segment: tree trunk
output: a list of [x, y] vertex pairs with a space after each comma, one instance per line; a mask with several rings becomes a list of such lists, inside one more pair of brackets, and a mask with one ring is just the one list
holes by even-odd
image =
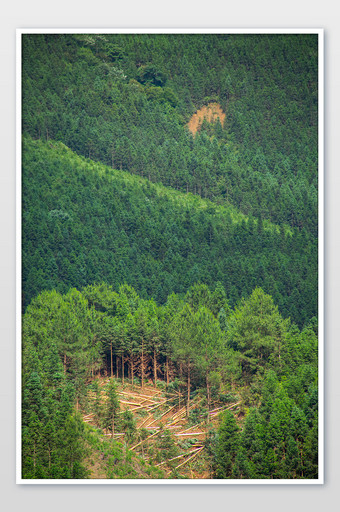
[[190, 364], [189, 362], [188, 368], [188, 372], [187, 389], [187, 417], [189, 417], [189, 413], [190, 399]]
[[116, 377], [118, 380], [119, 374], [119, 358], [116, 354]]
[[169, 384], [169, 369], [168, 356], [166, 356], [166, 383], [168, 387]]
[[142, 337], [142, 345], [141, 362], [141, 382], [142, 390], [144, 387], [144, 340]]
[[134, 382], [133, 384], [134, 372], [134, 365], [133, 356], [132, 354], [130, 358], [131, 372], [131, 377], [132, 389], [134, 384]]
[[281, 369], [281, 341], [279, 338], [278, 345], [278, 352], [279, 366]]
[[122, 373], [122, 383], [124, 386], [124, 357], [122, 353], [121, 359]]
[[112, 341], [111, 339], [110, 348], [110, 355], [111, 371], [111, 379], [113, 376], [113, 356], [112, 345]]
[[209, 414], [211, 406], [210, 388], [208, 376], [208, 372], [206, 373], [206, 377], [207, 395], [207, 399], [208, 413], [207, 418], [209, 423]]
[[156, 349], [154, 349], [153, 359], [154, 365], [154, 387], [158, 386], [157, 385], [157, 366], [156, 353]]
[[64, 372], [66, 375], [67, 363], [67, 357], [65, 352], [64, 354]]

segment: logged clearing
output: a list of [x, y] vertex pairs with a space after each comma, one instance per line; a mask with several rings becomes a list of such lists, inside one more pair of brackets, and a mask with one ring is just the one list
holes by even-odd
[[[151, 385], [147, 385], [142, 388], [127, 383], [123, 385], [117, 379], [117, 390], [120, 408], [119, 414], [124, 414], [124, 411], [130, 411], [133, 415], [135, 430], [134, 436], [129, 438], [125, 432], [116, 431], [113, 436], [115, 441], [123, 443], [127, 449], [147, 463], [151, 463], [163, 472], [163, 478], [172, 478], [206, 479], [211, 477], [207, 461], [205, 444], [211, 428], [217, 428], [220, 421], [220, 413], [226, 410], [230, 410], [237, 413], [240, 402], [235, 402], [228, 404], [213, 403], [209, 413], [204, 406], [204, 397], [198, 394], [190, 400], [189, 417], [187, 415], [187, 408], [183, 393], [175, 392], [170, 393], [156, 388]], [[82, 411], [83, 421], [95, 428], [100, 428], [100, 422], [93, 411], [95, 402], [100, 400], [101, 406], [105, 405], [107, 398], [106, 392], [110, 379], [106, 378], [96, 378], [100, 388], [97, 397], [91, 390], [87, 396], [87, 411]], [[92, 459], [91, 478], [102, 478], [105, 471], [105, 461], [100, 451]], [[112, 440], [112, 433], [101, 428], [101, 435], [103, 440]]]
[[191, 118], [188, 124], [188, 128], [194, 136], [201, 126], [204, 119], [210, 123], [215, 123], [219, 118], [222, 128], [224, 123], [225, 118], [225, 114], [219, 104], [214, 102], [204, 106], [195, 113]]

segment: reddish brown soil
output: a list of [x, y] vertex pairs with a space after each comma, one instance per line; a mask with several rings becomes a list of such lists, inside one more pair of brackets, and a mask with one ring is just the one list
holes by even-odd
[[225, 114], [221, 107], [218, 103], [209, 103], [208, 105], [204, 106], [195, 113], [190, 120], [188, 124], [188, 127], [192, 134], [195, 135], [201, 126], [204, 119], [210, 123], [214, 123], [219, 119], [223, 127], [225, 118]]

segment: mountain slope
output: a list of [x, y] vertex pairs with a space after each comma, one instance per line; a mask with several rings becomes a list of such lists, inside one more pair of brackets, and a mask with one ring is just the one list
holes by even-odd
[[[317, 145], [318, 141], [317, 68], [317, 36], [312, 34], [248, 34], [243, 35], [213, 34], [77, 34], [26, 34], [23, 39], [23, 131], [35, 138], [60, 140], [79, 154], [184, 191], [189, 191], [217, 202], [230, 202], [243, 212], [300, 228], [304, 227], [316, 237], [317, 233]], [[186, 125], [194, 112], [210, 102], [219, 102], [226, 115], [224, 123], [203, 127], [194, 139]]]
[[161, 304], [172, 291], [184, 293], [188, 287], [198, 281], [206, 282], [210, 286], [222, 281], [232, 305], [243, 295], [248, 295], [256, 285], [261, 286], [273, 296], [283, 314], [302, 324], [316, 313], [317, 302], [312, 290], [316, 290], [316, 265], [313, 241], [304, 233], [285, 231], [271, 224], [248, 218], [233, 209], [215, 205], [190, 194], [184, 194], [80, 157], [60, 143], [35, 141], [25, 138], [23, 153], [23, 284], [24, 306], [41, 290], [55, 288], [63, 293], [70, 287], [81, 287], [93, 282], [105, 281], [117, 288], [123, 282], [130, 284], [144, 297], [154, 296]]

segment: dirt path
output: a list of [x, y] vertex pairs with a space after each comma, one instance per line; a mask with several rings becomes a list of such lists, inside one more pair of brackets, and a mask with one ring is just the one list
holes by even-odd
[[221, 107], [218, 103], [209, 103], [208, 105], [204, 106], [195, 113], [190, 120], [188, 124], [188, 127], [192, 134], [195, 135], [201, 126], [204, 119], [210, 123], [214, 123], [219, 119], [223, 127], [226, 114], [223, 111]]

